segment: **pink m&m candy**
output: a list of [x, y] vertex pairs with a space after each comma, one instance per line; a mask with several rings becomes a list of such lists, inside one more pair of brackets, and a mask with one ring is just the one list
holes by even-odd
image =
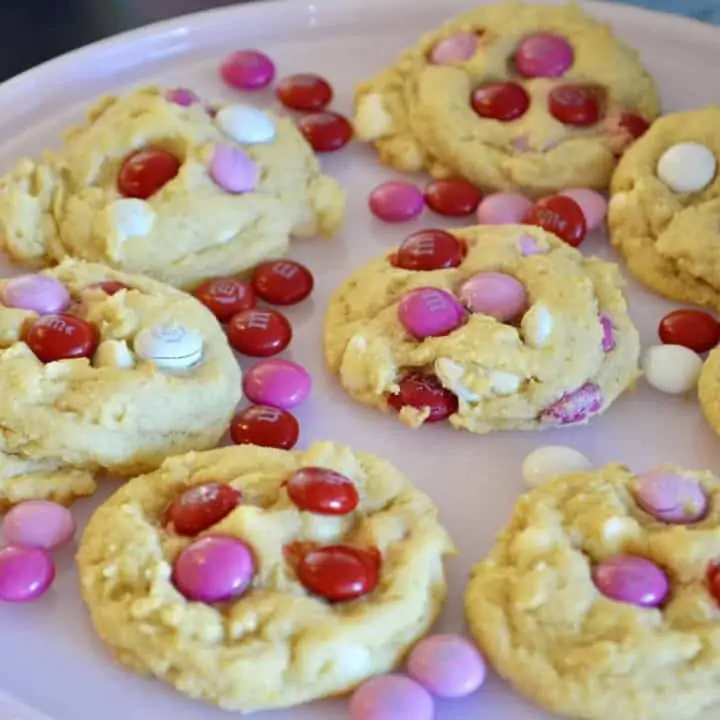
[[369, 194], [369, 206], [372, 213], [380, 219], [386, 222], [402, 222], [410, 220], [416, 217], [422, 212], [424, 204], [424, 196], [420, 189], [410, 183], [395, 181], [389, 181], [378, 186]]
[[483, 272], [477, 274], [466, 281], [459, 290], [459, 296], [464, 305], [470, 312], [488, 315], [502, 322], [506, 322], [520, 316], [526, 310], [528, 303], [527, 293], [522, 283], [512, 276], [496, 272]]
[[600, 314], [599, 319], [603, 331], [602, 344], [602, 348], [604, 352], [609, 352], [613, 350], [616, 344], [615, 337], [615, 330], [611, 318], [605, 314]]
[[485, 661], [471, 642], [462, 636], [446, 634], [441, 634], [422, 639], [411, 651], [408, 662], [409, 675], [435, 695], [444, 698], [459, 698], [472, 694], [483, 684], [486, 674]]
[[55, 569], [51, 558], [45, 550], [38, 548], [8, 546], [0, 550], [0, 601], [14, 603], [27, 602], [37, 599], [48, 590], [55, 577]]
[[515, 67], [520, 74], [527, 78], [554, 78], [562, 76], [571, 66], [574, 60], [574, 55], [572, 47], [565, 38], [556, 34], [544, 32], [540, 32], [526, 37], [519, 45], [514, 55]]
[[182, 107], [189, 107], [199, 102], [199, 96], [191, 90], [179, 87], [167, 90], [165, 96], [168, 101]]
[[8, 543], [18, 546], [43, 548], [49, 550], [57, 548], [68, 542], [75, 533], [76, 526], [71, 513], [66, 507], [53, 502], [42, 500], [30, 500], [14, 506], [6, 515], [3, 522], [3, 532]]
[[70, 295], [64, 284], [54, 278], [43, 275], [25, 275], [9, 280], [4, 286], [2, 292], [2, 303], [8, 307], [30, 310], [42, 315], [60, 313], [70, 305]]
[[439, 41], [432, 49], [430, 53], [430, 62], [439, 65], [448, 65], [469, 60], [477, 51], [479, 41], [478, 34], [466, 32], [461, 32], [452, 35]]
[[587, 233], [591, 232], [597, 229], [602, 225], [608, 210], [608, 202], [601, 194], [593, 190], [582, 188], [576, 188], [563, 191], [560, 195], [571, 198], [579, 205], [585, 218]]
[[602, 406], [602, 393], [599, 387], [593, 383], [587, 383], [580, 387], [567, 393], [554, 403], [541, 412], [540, 416], [542, 420], [555, 424], [565, 425], [582, 422], [592, 415], [598, 412]]
[[465, 317], [465, 312], [459, 301], [450, 293], [442, 289], [430, 287], [423, 287], [412, 290], [403, 296], [398, 307], [398, 318], [407, 331], [417, 339], [447, 335], [462, 325]]
[[391, 674], [377, 676], [363, 683], [355, 692], [350, 701], [350, 720], [397, 720], [404, 718], [415, 720], [432, 720], [434, 716], [434, 709], [432, 697], [421, 685], [410, 679], [403, 676]]
[[279, 359], [261, 361], [246, 372], [243, 383], [243, 388], [246, 396], [251, 402], [285, 410], [289, 410], [300, 404], [309, 395], [311, 388], [311, 378], [308, 372], [301, 366], [291, 361]]
[[253, 159], [241, 149], [233, 145], [227, 144], [216, 144], [209, 168], [209, 175], [217, 185], [229, 193], [236, 194], [251, 192], [256, 188], [260, 175], [259, 168]]
[[481, 202], [477, 210], [477, 220], [479, 224], [495, 225], [510, 224], [521, 224], [532, 206], [532, 202], [520, 194], [514, 193], [495, 193], [486, 196]]
[[543, 248], [534, 237], [524, 232], [518, 239], [518, 246], [522, 256], [529, 256], [541, 254], [545, 254], [547, 252], [547, 248]]
[[669, 593], [669, 583], [665, 572], [654, 563], [642, 557], [631, 555], [619, 555], [607, 559], [595, 567], [592, 574], [594, 583], [600, 592], [611, 600], [651, 608], [658, 607], [664, 603]]
[[210, 535], [193, 542], [182, 551], [175, 562], [173, 574], [173, 581], [179, 591], [189, 600], [210, 603], [221, 602], [236, 597], [246, 591], [252, 581], [255, 569], [254, 557], [249, 547], [243, 542], [235, 538], [218, 535], [214, 536]]
[[268, 86], [275, 77], [275, 68], [273, 63], [267, 55], [254, 50], [239, 50], [227, 57], [220, 67], [220, 75], [227, 84], [239, 90], [259, 90]]
[[639, 505], [649, 514], [661, 521], [670, 524], [685, 524], [695, 522], [702, 519], [706, 514], [708, 507], [708, 499], [700, 483], [694, 479], [680, 475], [669, 470], [657, 469], [638, 476], [635, 498]]

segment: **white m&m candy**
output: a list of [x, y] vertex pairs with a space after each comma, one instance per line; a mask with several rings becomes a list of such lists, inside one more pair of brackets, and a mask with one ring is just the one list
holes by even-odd
[[276, 132], [274, 122], [267, 114], [254, 107], [236, 104], [232, 104], [220, 109], [215, 116], [215, 123], [222, 133], [236, 142], [244, 144], [259, 144], [271, 142], [275, 138]]
[[589, 469], [591, 465], [587, 457], [573, 448], [564, 446], [543, 446], [529, 453], [523, 462], [522, 473], [527, 484], [532, 487], [538, 487], [555, 478], [574, 472]]
[[179, 324], [163, 324], [144, 329], [135, 337], [134, 348], [136, 353], [142, 358], [151, 362], [160, 369], [187, 369], [201, 360], [203, 349], [203, 339], [198, 333]]
[[717, 161], [712, 151], [704, 145], [694, 142], [682, 142], [674, 145], [667, 149], [659, 159], [656, 171], [659, 178], [673, 191], [682, 193], [697, 192], [708, 186], [714, 178], [717, 170]]
[[696, 386], [703, 364], [702, 360], [695, 352], [681, 345], [668, 345], [654, 345], [645, 351], [642, 363], [642, 369], [649, 384], [662, 392], [670, 394], [683, 394], [690, 391]]

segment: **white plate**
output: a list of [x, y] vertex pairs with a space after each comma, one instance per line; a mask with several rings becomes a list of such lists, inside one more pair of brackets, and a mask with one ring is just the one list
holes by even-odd
[[[349, 191], [350, 205], [345, 228], [332, 242], [310, 240], [296, 243], [294, 256], [315, 270], [317, 285], [313, 298], [288, 312], [296, 330], [291, 355], [312, 370], [315, 386], [312, 398], [300, 409], [303, 447], [316, 438], [327, 438], [388, 457], [434, 497], [460, 549], [460, 557], [448, 565], [452, 593], [437, 630], [463, 632], [462, 598], [468, 567], [486, 553], [523, 486], [520, 470], [523, 456], [539, 444], [569, 444], [585, 452], [594, 462], [623, 461], [638, 471], [664, 461], [720, 471], [720, 442], [704, 422], [696, 401], [663, 396], [643, 385], [586, 428], [539, 433], [503, 433], [479, 437], [437, 426], [410, 432], [392, 418], [353, 403], [322, 368], [321, 327], [324, 307], [333, 289], [351, 269], [394, 246], [416, 227], [446, 224], [427, 213], [420, 222], [394, 228], [372, 220], [365, 204], [370, 189], [393, 174], [379, 165], [369, 149], [357, 146], [323, 159], [326, 169], [337, 176]], [[217, 78], [218, 61], [231, 50], [255, 45], [276, 60], [280, 75], [300, 71], [317, 71], [331, 79], [337, 94], [334, 108], [349, 114], [354, 84], [393, 60], [419, 34], [474, 3], [470, 0], [324, 0], [243, 6], [191, 16], [120, 36], [60, 58], [0, 86], [0, 171], [24, 156], [57, 144], [63, 128], [80, 117], [83, 106], [99, 94], [151, 81], [193, 87], [209, 97], [233, 97]], [[51, 593], [33, 606], [0, 608], [0, 686], [55, 720], [220, 720], [228, 714], [186, 699], [159, 682], [141, 679], [114, 667], [92, 629], [78, 594], [71, 547], [59, 556], [59, 577]], [[588, 3], [589, 11], [612, 22], [619, 34], [637, 47], [660, 84], [666, 110], [697, 107], [720, 99], [720, 31], [694, 22], [611, 4]], [[474, 698], [437, 704], [437, 720], [549, 718], [493, 676]], [[645, 343], [655, 342], [656, 323], [671, 306], [630, 282], [631, 312]], [[323, 720], [346, 717], [346, 703], [333, 701], [257, 717], [287, 720]], [[605, 236], [588, 239], [582, 251], [612, 257]], [[0, 720], [31, 720], [29, 715], [0, 705]], [[77, 506], [82, 519], [112, 488], [107, 488], [98, 496]], [[270, 92], [257, 97], [271, 104]], [[5, 265], [2, 272], [18, 272]]]

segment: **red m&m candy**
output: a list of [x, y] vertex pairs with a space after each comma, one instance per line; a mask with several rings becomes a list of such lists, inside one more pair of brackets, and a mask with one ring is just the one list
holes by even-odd
[[26, 343], [33, 352], [42, 362], [47, 363], [66, 359], [83, 358], [88, 358], [93, 355], [97, 346], [97, 334], [94, 326], [82, 319], [73, 315], [63, 313], [43, 316], [32, 325], [27, 332], [24, 339]]
[[256, 302], [255, 292], [251, 286], [233, 277], [216, 277], [208, 280], [200, 285], [193, 291], [193, 295], [209, 309], [221, 323], [227, 322], [236, 314], [255, 306]]
[[294, 472], [288, 480], [286, 486], [289, 497], [298, 508], [313, 513], [328, 515], [343, 515], [352, 512], [359, 502], [359, 497], [355, 486], [350, 479], [330, 469], [319, 467], [307, 467]]
[[514, 120], [525, 114], [530, 104], [530, 98], [524, 87], [515, 82], [490, 82], [479, 87], [472, 93], [471, 103], [474, 110], [481, 117], [505, 122]]
[[314, 279], [310, 270], [303, 265], [295, 261], [283, 259], [262, 262], [255, 270], [252, 277], [252, 286], [259, 297], [272, 304], [284, 306], [296, 304], [310, 295], [314, 286]]
[[270, 357], [283, 351], [289, 344], [292, 338], [292, 328], [288, 320], [280, 312], [270, 309], [264, 309], [254, 308], [237, 314], [228, 322], [227, 333], [229, 344], [238, 352], [251, 357]]
[[720, 325], [709, 313], [694, 309], [674, 311], [665, 316], [659, 324], [658, 333], [660, 339], [664, 344], [681, 345], [699, 353], [707, 352], [715, 347], [720, 340]]
[[352, 137], [353, 133], [352, 125], [346, 118], [339, 114], [329, 111], [307, 114], [298, 121], [298, 128], [312, 148], [318, 153], [337, 151], [346, 145]]
[[296, 445], [299, 435], [299, 425], [297, 419], [290, 413], [284, 410], [263, 405], [253, 405], [235, 415], [230, 426], [230, 434], [232, 441], [236, 444], [249, 444], [288, 450]]
[[120, 169], [117, 182], [118, 191], [125, 197], [143, 199], [151, 197], [178, 174], [180, 167], [180, 160], [168, 151], [160, 148], [147, 148], [130, 154], [123, 163]]
[[164, 524], [178, 534], [185, 536], [193, 536], [200, 533], [219, 522], [231, 512], [241, 502], [241, 493], [228, 485], [217, 483], [205, 483], [188, 489], [168, 505], [164, 513]]
[[405, 239], [391, 260], [394, 265], [403, 269], [417, 271], [429, 271], [460, 266], [465, 256], [465, 247], [456, 237], [445, 231], [437, 229], [418, 230]]
[[452, 392], [444, 387], [436, 376], [423, 374], [418, 371], [409, 374], [399, 381], [399, 392], [388, 396], [387, 400], [390, 407], [400, 412], [404, 406], [408, 406], [420, 411], [429, 410], [429, 415], [424, 422], [436, 422], [444, 420], [457, 411], [458, 407], [458, 399]]
[[595, 124], [600, 120], [604, 95], [602, 88], [594, 85], [564, 84], [554, 87], [550, 92], [548, 98], [548, 108], [550, 113], [559, 121], [567, 125], [582, 127]]
[[707, 581], [711, 595], [720, 603], [720, 565], [717, 563], [710, 563], [707, 570]]
[[650, 126], [650, 123], [642, 117], [633, 113], [623, 113], [620, 118], [619, 122], [619, 126], [629, 134], [634, 139], [641, 137], [647, 130]]
[[322, 110], [332, 101], [333, 93], [331, 85], [319, 75], [311, 73], [300, 73], [286, 77], [279, 81], [276, 91], [277, 97], [285, 107], [295, 110], [312, 112]]
[[457, 217], [471, 214], [475, 212], [482, 198], [481, 192], [470, 182], [462, 178], [448, 178], [431, 181], [425, 189], [425, 202], [429, 208], [440, 215]]
[[573, 247], [578, 247], [586, 237], [587, 229], [584, 213], [578, 203], [566, 196], [559, 195], [546, 198], [540, 200], [531, 207], [524, 221], [526, 224], [538, 226], [556, 235], [562, 240]]

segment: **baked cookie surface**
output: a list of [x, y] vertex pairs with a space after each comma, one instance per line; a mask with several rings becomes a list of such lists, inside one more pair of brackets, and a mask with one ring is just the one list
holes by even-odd
[[190, 287], [211, 276], [233, 274], [248, 270], [263, 260], [285, 254], [291, 235], [333, 234], [343, 219], [345, 195], [335, 181], [321, 172], [316, 156], [290, 120], [245, 105], [229, 105], [209, 111], [199, 100], [182, 106], [153, 86], [120, 97], [105, 97], [91, 110], [85, 123], [68, 131], [62, 148], [37, 160], [24, 160], [0, 179], [0, 245], [18, 263], [39, 267], [56, 263], [67, 256], [104, 264], [128, 272], [145, 274], [178, 287]]
[[[332, 296], [325, 318], [324, 341], [326, 363], [348, 393], [361, 402], [386, 410], [394, 407], [402, 421], [411, 427], [446, 418], [456, 427], [479, 433], [507, 429], [533, 429], [585, 422], [605, 409], [638, 378], [639, 336], [627, 313], [621, 277], [615, 264], [584, 256], [542, 229], [529, 226], [477, 226], [449, 232], [428, 231], [409, 236], [397, 252], [370, 262], [353, 273]], [[426, 269], [437, 260], [439, 269]]]
[[[40, 275], [0, 280], [0, 394], [11, 399], [0, 406], [0, 505], [11, 505], [26, 499], [46, 498], [66, 502], [95, 490], [94, 474], [103, 470], [130, 475], [156, 468], [168, 455], [213, 447], [224, 433], [241, 394], [241, 372], [223, 332], [213, 315], [193, 297], [146, 277], [123, 274], [95, 264], [67, 260]], [[30, 290], [39, 278], [48, 281], [62, 294], [54, 310]], [[66, 357], [55, 360], [58, 351]]]
[[720, 178], [717, 173], [717, 160], [720, 156], [720, 139], [716, 131], [720, 118], [720, 106], [669, 114], [661, 118], [623, 157], [612, 180], [608, 220], [612, 244], [624, 258], [631, 273], [653, 291], [674, 300], [720, 309]]
[[490, 554], [472, 569], [464, 603], [471, 634], [499, 673], [531, 700], [559, 715], [587, 720], [667, 720], [692, 717], [720, 702], [720, 607], [717, 562], [720, 545], [720, 480], [709, 472], [691, 472], [671, 465], [635, 477], [624, 465], [611, 464], [600, 470], [573, 474], [553, 481], [519, 498], [508, 526], [500, 533]]
[[478, 7], [455, 18], [424, 36], [392, 66], [359, 86], [356, 95], [355, 129], [359, 138], [373, 144], [383, 162], [403, 171], [414, 172], [425, 168], [436, 177], [461, 175], [486, 190], [520, 190], [532, 197], [571, 187], [607, 188], [618, 155], [660, 113], [658, 90], [635, 52], [618, 40], [607, 25], [590, 17], [577, 5], [542, 5], [508, 2]]
[[[290, 706], [350, 691], [367, 677], [393, 668], [438, 615], [447, 593], [442, 559], [455, 551], [431, 501], [386, 461], [326, 442], [317, 442], [308, 451], [284, 451], [245, 445], [169, 458], [156, 472], [131, 480], [95, 512], [84, 533], [77, 556], [82, 592], [96, 629], [120, 663], [165, 680], [183, 693], [241, 712]], [[244, 593], [220, 603], [189, 601], [174, 585], [180, 555], [194, 539], [165, 524], [166, 507], [189, 489], [210, 482], [240, 491], [240, 503], [200, 533], [202, 537], [234, 538], [248, 544], [254, 558], [254, 574]], [[378, 581], [369, 594], [335, 603], [307, 589], [298, 566], [312, 553], [340, 545], [373, 554]], [[357, 504], [349, 513], [329, 515], [300, 509], [287, 490], [307, 468], [329, 470], [342, 475], [341, 485], [355, 487]], [[204, 494], [196, 487], [195, 502]]]

